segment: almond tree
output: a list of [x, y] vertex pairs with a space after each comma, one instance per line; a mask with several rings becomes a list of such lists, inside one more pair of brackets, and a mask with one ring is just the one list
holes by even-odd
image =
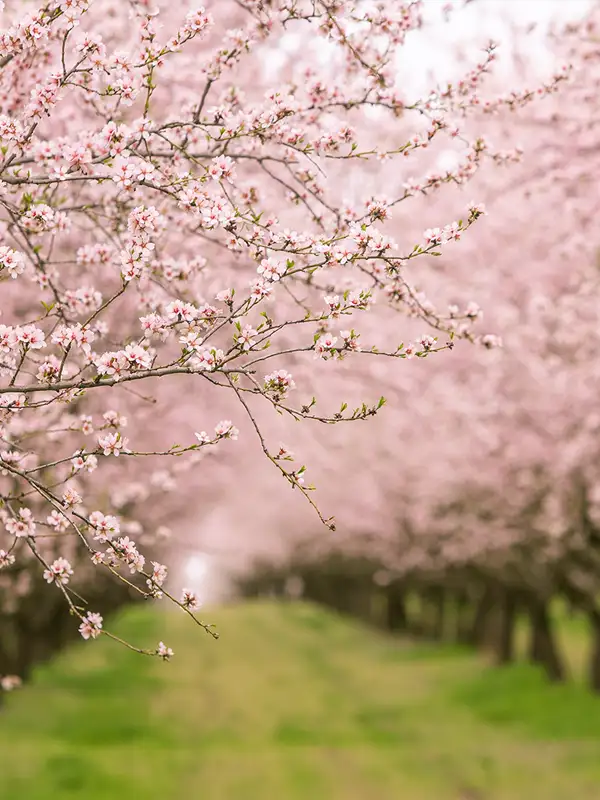
[[[369, 471], [358, 470], [339, 490], [345, 518], [344, 537], [304, 541], [303, 556], [319, 563], [331, 552], [368, 562], [371, 578], [379, 567], [392, 589], [411, 587], [431, 591], [440, 612], [440, 590], [477, 609], [461, 633], [476, 639], [495, 627], [493, 644], [500, 661], [514, 657], [513, 634], [517, 611], [526, 611], [532, 621], [531, 657], [542, 662], [551, 678], [560, 679], [565, 672], [553, 634], [549, 603], [559, 596], [589, 616], [594, 640], [589, 680], [596, 689], [600, 684], [598, 633], [598, 413], [597, 409], [598, 289], [595, 174], [598, 64], [597, 5], [587, 19], [552, 35], [557, 61], [573, 60], [576, 74], [555, 99], [520, 108], [533, 94], [526, 84], [519, 91], [480, 104], [481, 113], [468, 119], [486, 141], [520, 143], [519, 149], [495, 151], [496, 162], [520, 162], [509, 170], [481, 171], [469, 188], [488, 206], [489, 218], [458, 247], [444, 247], [444, 259], [425, 259], [417, 281], [433, 299], [445, 295], [461, 308], [466, 289], [484, 309], [486, 327], [502, 337], [503, 347], [491, 353], [484, 348], [459, 348], [447, 358], [409, 366], [397, 373], [377, 367], [338, 377], [340, 391], [352, 380], [369, 386], [375, 376], [385, 383], [391, 410], [368, 429], [338, 440], [338, 452], [327, 446], [320, 449], [321, 468], [332, 470], [334, 459], [357, 467], [364, 452]], [[461, 194], [448, 191], [434, 199], [422, 196], [412, 204], [419, 221], [452, 214]], [[395, 217], [387, 229], [395, 237], [399, 229], [416, 234], [415, 218], [403, 218], [397, 228]], [[386, 174], [375, 176], [382, 195], [387, 191]], [[501, 113], [503, 102], [516, 108], [508, 118]], [[491, 347], [501, 342], [488, 335], [481, 341]], [[482, 312], [471, 305], [468, 313], [477, 318]]]
[[[364, 421], [381, 410], [386, 380], [373, 375], [363, 396], [354, 403], [332, 395], [328, 372], [344, 359], [360, 377], [360, 363], [385, 362], [385, 375], [402, 374], [407, 359], [447, 352], [460, 340], [492, 346], [497, 341], [474, 331], [475, 306], [435, 305], [410, 276], [444, 245], [469, 237], [485, 208], [464, 196], [451, 215], [407, 237], [400, 224], [392, 237], [387, 221], [419, 196], [425, 199], [519, 154], [494, 151], [477, 132], [482, 83], [494, 65], [496, 45], [490, 43], [460, 81], [435, 88], [421, 100], [404, 93], [395, 62], [407, 38], [422, 26], [421, 2], [341, 2], [334, 0], [234, 0], [187, 12], [185, 3], [58, 0], [37, 8], [6, 2], [0, 37], [1, 273], [4, 278], [4, 318], [0, 327], [2, 436], [2, 591], [18, 604], [28, 596], [32, 563], [78, 621], [83, 638], [114, 637], [89, 599], [96, 584], [90, 564], [143, 597], [170, 599], [214, 637], [216, 631], [196, 615], [199, 603], [193, 591], [166, 588], [167, 567], [142, 552], [144, 534], [154, 537], [158, 507], [172, 528], [197, 483], [210, 493], [211, 475], [202, 455], [234, 445], [241, 430], [257, 442], [254, 449], [332, 532], [336, 527], [305, 480], [306, 467], [274, 439], [270, 418], [303, 422], [302, 429]], [[457, 167], [413, 181], [391, 179], [386, 198], [360, 190], [377, 174], [392, 175], [424, 154], [424, 166], [438, 145], [456, 152]], [[489, 99], [499, 113], [555, 92], [568, 73], [560, 70], [534, 91]], [[270, 59], [294, 39], [299, 48], [275, 76]], [[175, 491], [169, 505], [148, 486], [149, 470]], [[168, 659], [172, 650], [163, 644], [134, 650]]]

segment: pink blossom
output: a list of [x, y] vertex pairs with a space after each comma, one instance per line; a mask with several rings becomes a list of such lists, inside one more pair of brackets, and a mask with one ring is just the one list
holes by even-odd
[[71, 487], [69, 487], [63, 492], [62, 499], [63, 504], [65, 508], [72, 508], [82, 503], [82, 499], [81, 495]]
[[73, 570], [69, 561], [63, 557], [59, 557], [44, 571], [43, 576], [48, 583], [58, 583], [65, 586], [69, 581], [73, 574]]
[[269, 375], [265, 376], [264, 385], [266, 391], [281, 396], [285, 396], [287, 392], [295, 388], [295, 384], [290, 373], [283, 369], [275, 371]]
[[82, 619], [82, 621], [79, 627], [79, 632], [83, 639], [88, 640], [91, 638], [96, 639], [100, 635], [103, 625], [103, 619], [100, 614], [93, 612], [88, 612]]
[[94, 429], [92, 417], [87, 415], [83, 415], [80, 419], [81, 429], [82, 433], [87, 436], [94, 432]]
[[236, 338], [237, 343], [241, 345], [244, 350], [250, 350], [253, 345], [254, 345], [255, 341], [253, 337], [257, 336], [257, 331], [250, 325], [245, 325], [239, 334]]
[[109, 541], [120, 532], [120, 524], [118, 519], [112, 515], [106, 515], [99, 511], [94, 511], [89, 516], [89, 521], [90, 525], [95, 531], [94, 538], [99, 541], [104, 542]]
[[11, 534], [18, 538], [31, 536], [35, 536], [36, 531], [36, 527], [31, 510], [23, 507], [19, 509], [18, 513], [16, 517], [6, 517], [4, 523], [7, 531]]
[[[596, 57], [591, 16], [551, 40], [561, 63], [567, 54], [586, 69], [560, 70], [536, 82], [525, 59], [516, 85], [495, 70], [495, 44], [488, 45], [478, 62], [457, 64], [460, 75], [411, 100], [394, 72], [405, 42], [422, 24], [421, 2], [213, 2], [214, 16], [176, 0], [158, 18], [150, 1], [108, 3], [108, 8], [88, 14], [88, 0], [62, 0], [36, 12], [9, 14], [0, 38], [0, 141], [4, 166], [0, 272], [6, 288], [0, 327], [0, 468], [5, 484], [2, 600], [18, 614], [35, 614], [41, 573], [59, 602], [74, 571], [92, 598], [114, 571], [152, 598], [166, 596], [167, 555], [186, 546], [196, 504], [215, 501], [224, 554], [284, 553], [286, 540], [268, 541], [295, 520], [320, 559], [333, 546], [292, 503], [307, 499], [306, 472], [278, 437], [295, 435], [323, 482], [313, 504], [321, 523], [328, 507], [342, 515], [342, 545], [354, 557], [381, 560], [385, 574], [437, 575], [484, 563], [492, 550], [498, 564], [511, 563], [522, 531], [536, 534], [527, 544], [543, 582], [547, 563], [570, 580], [571, 531], [580, 529], [566, 510], [583, 501], [592, 526], [600, 521], [600, 496], [594, 446], [600, 422], [594, 415], [598, 316], [593, 190]], [[236, 407], [263, 445], [252, 450], [252, 435], [228, 452], [212, 445], [240, 434], [228, 418], [182, 445], [209, 414], [228, 417]], [[493, 224], [472, 226], [486, 213], [483, 203], [459, 210], [465, 184], [476, 178], [481, 197], [494, 205]], [[91, 612], [80, 622], [83, 638], [97, 638], [103, 618]], [[334, 424], [369, 419], [368, 432], [335, 435]], [[266, 45], [284, 54], [277, 70], [262, 69]], [[132, 453], [123, 434], [128, 417], [140, 449]], [[292, 56], [280, 46], [291, 24], [297, 46]], [[385, 417], [376, 398], [389, 388], [391, 408]], [[225, 503], [220, 493], [233, 485], [241, 502]], [[480, 334], [481, 302], [492, 333]], [[199, 598], [185, 589], [182, 605], [195, 607]], [[265, 473], [249, 459], [263, 450]], [[282, 498], [267, 481], [283, 477]], [[173, 652], [161, 642], [155, 654], [168, 659]], [[308, 393], [295, 405], [295, 382]], [[356, 451], [370, 468], [358, 474]], [[178, 533], [162, 540], [166, 522]], [[323, 42], [329, 57], [313, 58]]]
[[264, 278], [260, 278], [252, 282], [251, 287], [251, 295], [254, 300], [258, 301], [270, 295], [272, 291], [272, 289], [268, 282]]
[[223, 302], [229, 305], [233, 304], [233, 298], [235, 293], [233, 289], [227, 289], [221, 291], [217, 293], [215, 297], [219, 302]]
[[208, 168], [208, 175], [214, 180], [219, 180], [224, 179], [233, 184], [234, 172], [234, 164], [231, 158], [227, 156], [220, 156], [220, 157], [213, 159]]
[[360, 352], [361, 348], [358, 341], [359, 335], [353, 330], [345, 330], [340, 332], [340, 336], [344, 342], [344, 346], [349, 350], [356, 352]]
[[8, 567], [15, 563], [15, 556], [5, 550], [0, 549], [0, 569]]
[[113, 548], [118, 557], [126, 563], [129, 568], [131, 573], [143, 571], [145, 561], [145, 557], [139, 552], [136, 543], [126, 536], [113, 541]]
[[167, 573], [168, 571], [166, 566], [155, 561], [152, 561], [152, 570], [151, 577], [148, 581], [149, 585], [152, 583], [160, 588], [163, 585], [167, 577]]
[[71, 463], [74, 471], [84, 470], [90, 473], [94, 472], [98, 465], [97, 457], [93, 454], [78, 452], [71, 458]]
[[328, 358], [330, 355], [337, 342], [337, 337], [330, 334], [324, 334], [318, 338], [314, 345], [315, 358], [320, 357], [324, 359]]
[[129, 453], [130, 451], [127, 446], [128, 444], [128, 439], [121, 436], [120, 432], [108, 433], [98, 437], [98, 446], [105, 456], [113, 455], [117, 457], [122, 453]]
[[28, 325], [23, 327], [19, 327], [15, 329], [16, 340], [30, 349], [35, 350], [44, 348], [46, 345], [44, 332], [40, 329], [33, 325]]
[[195, 364], [197, 369], [201, 370], [214, 371], [223, 362], [225, 354], [221, 349], [201, 347], [196, 353]]
[[0, 677], [0, 687], [3, 691], [8, 692], [12, 691], [18, 688], [22, 685], [22, 680], [19, 676], [15, 675], [5, 675]]
[[122, 428], [126, 427], [128, 423], [127, 418], [114, 409], [109, 409], [103, 413], [103, 419], [107, 425], [111, 427], [118, 428]]
[[428, 351], [432, 349], [436, 342], [435, 338], [429, 335], [422, 335], [418, 340], [419, 343], [424, 351]]
[[484, 334], [480, 340], [484, 347], [488, 349], [492, 349], [502, 347], [502, 338], [494, 334]]
[[56, 509], [53, 509], [50, 514], [46, 518], [46, 524], [55, 530], [61, 532], [67, 530], [69, 527], [69, 520], [67, 516]]
[[162, 641], [158, 643], [158, 647], [156, 652], [159, 657], [164, 660], [169, 660], [174, 656], [174, 651], [169, 647], [167, 647]]
[[200, 601], [196, 593], [191, 590], [187, 589], [183, 589], [182, 592], [181, 605], [186, 609], [193, 612], [199, 609], [201, 605]]
[[239, 435], [239, 431], [233, 424], [230, 420], [223, 420], [219, 422], [215, 428], [215, 434], [217, 438], [224, 438], [228, 439], [237, 440]]
[[6, 246], [0, 246], [0, 269], [7, 269], [9, 274], [13, 279], [24, 272], [25, 266], [25, 260], [23, 254], [13, 250]]
[[258, 274], [262, 276], [264, 280], [276, 282], [286, 273], [287, 268], [285, 264], [279, 263], [270, 258], [262, 260], [257, 270]]

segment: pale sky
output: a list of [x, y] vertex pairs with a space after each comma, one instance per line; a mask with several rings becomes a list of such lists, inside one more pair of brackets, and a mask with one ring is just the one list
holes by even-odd
[[481, 49], [491, 37], [500, 45], [498, 52], [501, 66], [503, 52], [508, 54], [513, 38], [511, 26], [525, 27], [536, 22], [536, 30], [528, 35], [528, 53], [533, 56], [532, 61], [542, 72], [551, 66], [550, 56], [544, 44], [544, 34], [552, 22], [563, 23], [580, 18], [592, 4], [592, 0], [474, 0], [463, 7], [463, 0], [456, 0], [453, 4], [455, 9], [449, 22], [444, 22], [441, 11], [447, 0], [425, 0], [425, 18], [428, 23], [423, 30], [411, 33], [403, 49], [402, 62], [412, 89], [416, 91], [429, 89], [431, 72], [439, 79], [451, 78], [455, 69], [462, 71], [455, 62], [456, 45], [463, 46], [466, 54], [476, 60]]

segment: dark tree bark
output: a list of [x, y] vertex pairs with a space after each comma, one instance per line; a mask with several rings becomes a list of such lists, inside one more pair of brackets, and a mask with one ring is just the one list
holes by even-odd
[[494, 608], [494, 594], [490, 586], [486, 586], [476, 604], [475, 613], [469, 637], [469, 643], [478, 646], [484, 646], [489, 640], [490, 625], [492, 621], [492, 616]]
[[472, 623], [471, 618], [471, 606], [468, 595], [466, 591], [458, 591], [456, 595], [455, 605], [454, 636], [456, 641], [463, 644], [470, 642], [470, 631]]
[[592, 633], [592, 648], [589, 667], [589, 685], [592, 691], [596, 693], [600, 693], [600, 611], [595, 609], [589, 613], [590, 622]]
[[386, 588], [386, 597], [387, 603], [386, 612], [386, 625], [388, 630], [393, 631], [401, 631], [406, 630], [407, 626], [406, 598], [404, 589], [402, 585], [399, 581], [392, 581]]
[[517, 598], [513, 590], [506, 588], [500, 590], [500, 594], [498, 606], [496, 651], [496, 659], [498, 664], [507, 664], [513, 662], [515, 653], [514, 649], [515, 639], [515, 633], [517, 617]]
[[348, 612], [353, 616], [365, 622], [370, 623], [374, 622], [374, 607], [373, 600], [374, 594], [372, 581], [369, 576], [352, 576], [348, 582], [348, 603], [347, 601]]
[[436, 587], [432, 590], [431, 604], [432, 606], [432, 635], [435, 640], [440, 641], [445, 638], [446, 620], [446, 592], [444, 586]]
[[563, 663], [554, 634], [547, 601], [536, 598], [531, 598], [529, 612], [531, 624], [530, 659], [543, 667], [549, 679], [555, 682], [563, 681], [566, 676], [566, 670]]

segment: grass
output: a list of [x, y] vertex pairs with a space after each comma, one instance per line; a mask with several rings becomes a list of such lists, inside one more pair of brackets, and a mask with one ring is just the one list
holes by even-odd
[[[581, 685], [550, 686], [535, 669], [521, 663], [505, 669], [490, 668], [481, 659], [458, 648], [415, 645], [386, 637], [307, 604], [250, 603], [218, 610], [214, 615], [223, 636], [218, 643], [197, 634], [183, 616], [155, 616], [143, 609], [130, 610], [115, 622], [119, 634], [148, 644], [163, 638], [177, 653], [168, 665], [132, 654], [112, 642], [80, 643], [37, 672], [32, 684], [10, 697], [0, 713], [0, 797], [4, 800], [270, 800], [560, 800], [598, 800], [600, 796], [600, 698], [590, 696]], [[564, 643], [577, 654], [583, 652], [583, 631], [574, 626]]]

